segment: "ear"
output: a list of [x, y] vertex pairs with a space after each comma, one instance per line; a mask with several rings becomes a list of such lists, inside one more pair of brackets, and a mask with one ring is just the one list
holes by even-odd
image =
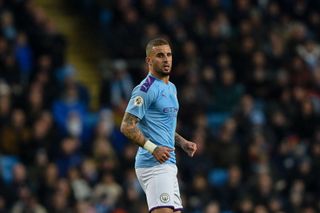
[[147, 56], [145, 59], [146, 63], [149, 65], [151, 62], [151, 58]]

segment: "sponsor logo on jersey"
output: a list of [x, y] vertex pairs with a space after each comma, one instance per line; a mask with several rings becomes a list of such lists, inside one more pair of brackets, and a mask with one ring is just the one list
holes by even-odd
[[163, 108], [163, 112], [166, 113], [173, 113], [178, 112], [178, 108], [174, 107], [165, 107], [167, 108]]

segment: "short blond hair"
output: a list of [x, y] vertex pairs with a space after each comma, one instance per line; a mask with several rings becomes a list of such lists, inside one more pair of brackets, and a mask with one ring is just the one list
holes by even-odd
[[162, 38], [157, 38], [150, 40], [147, 45], [146, 48], [146, 56], [150, 56], [149, 55], [153, 47], [156, 46], [168, 45], [170, 46], [169, 42], [166, 39]]

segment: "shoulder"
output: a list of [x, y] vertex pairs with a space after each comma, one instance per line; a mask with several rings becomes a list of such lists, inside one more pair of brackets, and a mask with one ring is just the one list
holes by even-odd
[[158, 93], [156, 92], [159, 88], [159, 87], [158, 83], [155, 78], [151, 76], [147, 76], [145, 79], [140, 82], [140, 84], [135, 87], [134, 90], [135, 91], [139, 93], [152, 94]]
[[176, 87], [174, 83], [170, 82], [169, 81], [170, 87], [174, 88], [175, 92], [176, 91]]
[[174, 83], [170, 81], [169, 82], [170, 86], [175, 87], [176, 87]]
[[144, 80], [141, 81], [139, 85], [136, 86], [133, 90], [132, 95], [133, 97], [138, 96], [142, 96], [140, 97], [152, 99], [158, 96], [159, 92], [159, 85], [155, 78], [151, 76], [147, 76]]
[[147, 93], [148, 91], [152, 91], [157, 88], [157, 82], [155, 78], [149, 75], [150, 76], [148, 76], [141, 82], [139, 86], [140, 86], [140, 90]]

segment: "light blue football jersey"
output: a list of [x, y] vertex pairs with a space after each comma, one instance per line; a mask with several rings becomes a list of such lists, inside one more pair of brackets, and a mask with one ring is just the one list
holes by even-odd
[[[136, 116], [140, 119], [138, 126], [144, 135], [144, 136], [157, 145], [164, 146], [174, 149], [175, 143], [175, 135], [178, 111], [179, 109], [179, 104], [177, 98], [177, 93], [175, 85], [170, 82], [166, 83], [150, 74], [137, 86], [133, 90], [132, 95], [127, 107], [126, 112]], [[141, 147], [139, 147], [136, 155], [135, 168], [143, 168], [155, 166], [160, 164], [148, 151]], [[176, 164], [175, 152], [171, 151], [169, 159], [164, 163], [169, 163]]]

